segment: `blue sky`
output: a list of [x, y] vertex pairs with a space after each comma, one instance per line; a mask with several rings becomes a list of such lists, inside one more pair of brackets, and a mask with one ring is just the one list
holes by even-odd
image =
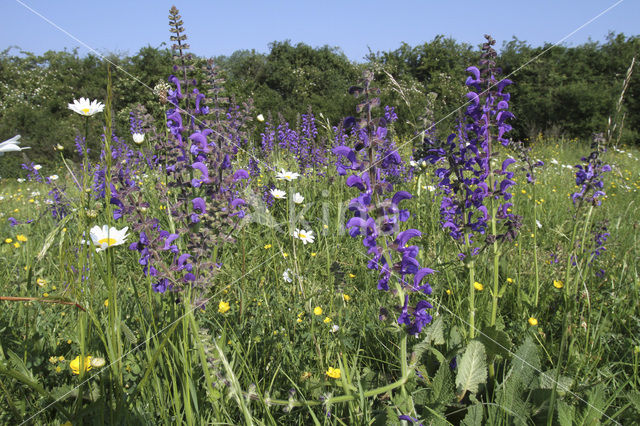
[[[142, 46], [158, 47], [168, 40], [168, 11], [174, 3], [180, 9], [193, 53], [205, 56], [228, 55], [239, 49], [254, 49], [259, 52], [268, 52], [269, 42], [289, 39], [294, 43], [303, 42], [314, 47], [326, 45], [339, 47], [351, 60], [361, 61], [368, 51], [384, 51], [397, 49], [403, 41], [413, 46], [432, 40], [439, 33], [475, 45], [483, 42], [483, 34], [490, 32], [500, 45], [514, 36], [535, 46], [559, 41], [620, 0], [549, 0], [523, 1], [401, 0], [392, 1], [364, 0], [274, 0], [176, 1], [154, 0], [129, 1], [3, 0], [3, 22], [0, 28], [0, 50], [13, 45], [37, 54], [50, 50], [79, 47], [79, 54], [87, 54], [88, 49], [25, 7], [31, 8], [82, 42], [101, 53], [114, 52], [134, 55]], [[567, 39], [564, 44], [570, 46], [582, 44], [589, 39], [603, 42], [609, 31], [631, 35], [639, 35], [640, 2], [636, 0], [623, 0], [612, 9]]]

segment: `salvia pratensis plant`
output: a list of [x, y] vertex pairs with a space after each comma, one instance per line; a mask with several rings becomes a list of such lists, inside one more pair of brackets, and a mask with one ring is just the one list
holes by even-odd
[[466, 69], [470, 74], [465, 83], [471, 89], [466, 96], [468, 100], [464, 120], [460, 119], [456, 130], [444, 141], [438, 140], [432, 128], [424, 134], [424, 149], [425, 159], [432, 164], [437, 164], [436, 175], [440, 180], [438, 185], [443, 195], [440, 210], [442, 227], [448, 231], [452, 238], [463, 246], [460, 256], [469, 270], [469, 337], [474, 338], [476, 333], [475, 316], [475, 257], [487, 246], [492, 246], [493, 266], [493, 292], [490, 326], [495, 325], [499, 290], [499, 275], [500, 241], [510, 241], [514, 239], [520, 226], [520, 218], [511, 213], [511, 194], [508, 189], [514, 185], [513, 173], [507, 168], [516, 161], [508, 157], [497, 170], [492, 162], [497, 157], [496, 142], [506, 147], [510, 142], [506, 135], [512, 128], [508, 121], [514, 117], [509, 108], [510, 95], [504, 92], [505, 87], [513, 83], [509, 79], [497, 80], [500, 73], [495, 61], [497, 54], [493, 47], [495, 40], [486, 34], [478, 67], [472, 66]]
[[[378, 90], [372, 86], [373, 73], [367, 70], [363, 74], [361, 85], [350, 87], [349, 92], [360, 100], [356, 110], [361, 117], [350, 117], [345, 120], [345, 127], [355, 127], [358, 133], [354, 147], [342, 145], [334, 148], [333, 152], [348, 162], [352, 173], [346, 180], [347, 186], [359, 189], [360, 194], [349, 202], [349, 209], [353, 215], [346, 225], [352, 237], [361, 236], [370, 258], [366, 268], [378, 272], [378, 290], [392, 291], [399, 300], [397, 324], [405, 327], [406, 333], [400, 337], [401, 395], [406, 396], [405, 383], [410, 374], [407, 356], [407, 334], [416, 336], [433, 320], [428, 311], [433, 306], [424, 298], [432, 292], [430, 284], [422, 279], [436, 271], [429, 268], [421, 268], [417, 259], [419, 251], [418, 245], [409, 245], [410, 240], [421, 236], [421, 232], [415, 229], [400, 230], [399, 224], [409, 219], [410, 211], [399, 207], [400, 202], [412, 198], [411, 194], [405, 191], [393, 192], [393, 185], [382, 178], [381, 171], [383, 164], [397, 161], [399, 154], [394, 151], [381, 156], [387, 134], [387, 120], [383, 117], [373, 118], [373, 109], [379, 105]], [[392, 281], [392, 275], [398, 279]]]

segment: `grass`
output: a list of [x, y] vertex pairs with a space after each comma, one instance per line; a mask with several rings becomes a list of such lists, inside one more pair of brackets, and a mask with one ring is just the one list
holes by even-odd
[[[418, 196], [404, 202], [413, 215], [403, 227], [422, 229], [420, 263], [439, 272], [431, 277], [434, 322], [417, 338], [408, 338], [409, 377], [402, 376], [395, 296], [376, 290], [377, 276], [366, 267], [368, 257], [359, 238], [350, 238], [344, 229], [347, 201], [356, 194], [330, 167], [325, 177], [305, 176], [286, 184], [288, 199], [297, 191], [306, 199], [301, 206], [277, 200], [261, 219], [258, 208], [234, 231], [235, 244], [222, 245], [213, 256], [221, 265], [203, 290], [158, 294], [151, 290], [152, 280], [142, 274], [138, 253], [126, 247], [139, 236], [131, 230], [127, 244], [96, 253], [79, 243], [90, 227], [112, 222], [107, 205], [74, 189], [64, 174], [54, 185], [66, 187], [72, 211], [62, 223], [51, 218], [46, 202], [48, 185], [0, 180], [0, 295], [32, 299], [0, 302], [0, 423], [213, 424], [399, 424], [398, 415], [409, 414], [427, 423], [456, 423], [482, 418], [492, 424], [545, 422], [554, 387], [558, 394], [554, 418], [559, 424], [626, 423], [640, 414], [638, 373], [639, 281], [637, 267], [639, 152], [631, 148], [607, 152], [605, 162], [615, 167], [605, 177], [607, 197], [591, 214], [590, 224], [609, 222], [606, 250], [592, 265], [566, 266], [575, 219], [570, 194], [574, 189], [573, 167], [589, 149], [578, 141], [539, 139], [533, 142], [533, 156], [546, 162], [534, 188], [519, 171], [512, 210], [524, 218], [518, 239], [500, 246], [498, 309], [495, 326], [490, 327], [494, 270], [489, 249], [476, 257], [474, 278], [485, 287], [475, 295], [477, 339], [485, 352], [481, 362], [494, 373], [466, 392], [454, 384], [468, 349], [468, 271], [456, 258], [460, 250], [439, 225], [439, 194], [428, 187], [434, 185], [433, 169], [427, 167], [401, 187]], [[140, 176], [148, 217], [158, 217], [163, 229], [170, 229], [171, 219], [156, 190], [158, 172], [145, 170], [146, 178]], [[287, 153], [279, 152], [277, 161], [249, 186], [277, 183], [275, 171], [294, 167]], [[105, 359], [106, 365], [74, 375], [68, 364], [80, 354]], [[305, 245], [289, 236], [288, 225], [295, 214], [303, 214], [292, 227], [314, 230], [316, 241]], [[8, 217], [34, 222], [9, 227]], [[567, 291], [576, 288], [579, 296], [567, 304]], [[327, 370], [340, 368], [340, 379], [327, 376]], [[559, 366], [563, 335], [567, 343]], [[207, 303], [194, 306], [192, 295]], [[575, 278], [575, 288], [566, 282], [565, 276]], [[570, 306], [571, 321], [562, 326]], [[27, 238], [17, 248], [18, 234]], [[120, 229], [128, 222], [121, 220], [114, 223]], [[533, 264], [537, 253], [538, 278]], [[282, 277], [288, 269], [291, 283]]]

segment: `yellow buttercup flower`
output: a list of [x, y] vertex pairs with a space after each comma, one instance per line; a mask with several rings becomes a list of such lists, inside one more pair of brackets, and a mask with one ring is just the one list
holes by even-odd
[[330, 317], [324, 317], [326, 318], [322, 321], [326, 324], [331, 323], [331, 321], [332, 321]]
[[264, 249], [269, 249], [273, 246], [270, 244], [266, 244], [265, 246], [264, 244]]
[[325, 374], [329, 377], [335, 379], [339, 379], [341, 376], [341, 372], [339, 368], [337, 368], [329, 367]]
[[484, 287], [482, 286], [484, 285], [476, 281], [473, 285], [475, 290], [480, 291], [482, 291]]
[[529, 325], [533, 326], [537, 326], [538, 324], [538, 320], [536, 318], [532, 317], [531, 316], [528, 320]]
[[347, 302], [351, 300], [351, 297], [347, 294], [343, 294], [343, 297], [344, 301], [348, 301]]
[[563, 286], [563, 282], [560, 280], [554, 280], [553, 283], [554, 287], [558, 289], [561, 289]]
[[316, 316], [318, 316], [322, 315], [323, 310], [322, 309], [320, 306], [318, 306], [314, 308], [314, 311], [313, 311]]
[[8, 239], [5, 239], [5, 243], [9, 244], [13, 242], [14, 241], [10, 238], [6, 238]]
[[[73, 374], [79, 375], [80, 373], [80, 356], [78, 356], [73, 360], [71, 361], [69, 365], [71, 369]], [[90, 356], [86, 356], [84, 362], [84, 366], [83, 364], [84, 371], [88, 371], [92, 369], [91, 361], [92, 357]]]
[[218, 312], [223, 314], [230, 310], [230, 305], [228, 302], [220, 301], [219, 304], [218, 308]]
[[21, 234], [16, 236], [16, 239], [21, 242], [26, 242], [28, 240], [27, 237]]
[[511, 278], [507, 278], [507, 283], [512, 283], [515, 281]]

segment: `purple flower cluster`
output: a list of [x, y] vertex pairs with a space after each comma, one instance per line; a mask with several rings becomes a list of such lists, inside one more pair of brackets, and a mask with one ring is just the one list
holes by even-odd
[[[406, 325], [408, 334], [417, 335], [432, 318], [426, 311], [433, 307], [428, 301], [420, 299], [414, 307], [410, 306], [410, 293], [425, 295], [431, 294], [432, 290], [428, 282], [422, 282], [425, 276], [434, 272], [431, 268], [421, 268], [417, 258], [420, 248], [416, 245], [409, 245], [410, 239], [421, 236], [420, 230], [412, 229], [399, 232], [399, 223], [407, 220], [410, 215], [409, 211], [398, 207], [401, 201], [412, 198], [411, 194], [405, 191], [398, 191], [389, 198], [382, 199], [385, 195], [393, 192], [393, 185], [383, 179], [380, 167], [389, 159], [380, 156], [380, 150], [384, 146], [387, 133], [387, 122], [385, 118], [372, 119], [370, 110], [379, 104], [379, 99], [370, 96], [379, 92], [369, 85], [373, 79], [372, 73], [367, 71], [363, 74], [362, 87], [351, 87], [350, 92], [358, 97], [365, 97], [358, 107], [358, 111], [363, 113], [361, 120], [352, 117], [345, 119], [346, 127], [356, 125], [360, 130], [354, 148], [344, 145], [337, 146], [333, 151], [336, 156], [341, 157], [339, 171], [352, 171], [346, 182], [347, 186], [359, 189], [361, 193], [350, 201], [349, 208], [353, 215], [346, 225], [352, 237], [363, 235], [363, 243], [371, 257], [367, 265], [369, 269], [378, 271], [379, 278], [377, 286], [379, 290], [388, 291], [392, 273], [399, 275], [398, 285], [405, 296], [398, 323]], [[399, 158], [399, 154], [394, 150], [387, 157]]]
[[604, 184], [602, 178], [603, 173], [611, 171], [611, 167], [603, 163], [600, 158], [601, 154], [606, 151], [602, 146], [603, 138], [602, 134], [595, 134], [591, 145], [592, 151], [588, 157], [581, 158], [584, 164], [575, 166], [576, 172], [576, 184], [580, 189], [571, 195], [574, 205], [580, 206], [584, 201], [598, 207], [601, 203], [601, 197], [605, 197]]
[[440, 210], [442, 227], [449, 231], [451, 237], [461, 242], [467, 234], [471, 245], [474, 234], [484, 234], [491, 216], [486, 207], [487, 200], [493, 198], [499, 203], [496, 214], [496, 220], [505, 224], [507, 231], [498, 237], [509, 239], [513, 238], [519, 225], [519, 218], [509, 212], [513, 204], [507, 201], [513, 196], [508, 189], [515, 184], [512, 171], [507, 168], [516, 161], [510, 157], [504, 160], [500, 168], [493, 171], [491, 162], [496, 154], [493, 150], [493, 141], [496, 140], [506, 147], [510, 141], [505, 137], [512, 127], [507, 121], [515, 116], [508, 110], [510, 95], [503, 92], [504, 88], [513, 83], [507, 79], [498, 81], [495, 76], [501, 73], [494, 60], [496, 53], [492, 46], [496, 42], [489, 36], [485, 36], [487, 40], [483, 46], [479, 67], [472, 66], [466, 69], [470, 74], [465, 83], [472, 89], [466, 96], [469, 100], [469, 104], [465, 111], [467, 121], [458, 124], [456, 133], [452, 133], [445, 141], [439, 141], [434, 135], [433, 131], [427, 133], [424, 140], [425, 160], [432, 164], [442, 165], [436, 169], [435, 174], [440, 180], [438, 185], [443, 195]]

